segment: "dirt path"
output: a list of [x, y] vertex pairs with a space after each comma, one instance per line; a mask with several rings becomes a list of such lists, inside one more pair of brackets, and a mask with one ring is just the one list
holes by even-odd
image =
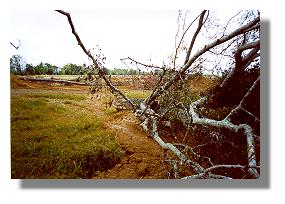
[[130, 111], [121, 111], [114, 113], [110, 116], [109, 116], [104, 113], [102, 104], [95, 100], [88, 99], [88, 105], [98, 116], [102, 118], [107, 127], [115, 131], [117, 139], [122, 148], [125, 152], [125, 156], [122, 158], [121, 162], [114, 166], [115, 167], [104, 172], [96, 172], [96, 175], [92, 178], [99, 179], [113, 178], [120, 179], [143, 179], [164, 178], [163, 155], [161, 148], [155, 141], [148, 137], [138, 125], [139, 121], [135, 117]]

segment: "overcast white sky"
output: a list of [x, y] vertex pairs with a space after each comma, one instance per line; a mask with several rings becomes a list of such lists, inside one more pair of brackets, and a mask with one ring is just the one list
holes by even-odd
[[[177, 24], [176, 25], [178, 11], [69, 11], [71, 15], [76, 29], [86, 47], [91, 49], [99, 45], [107, 59], [106, 66], [111, 68], [125, 66], [119, 59], [125, 57], [131, 57], [145, 62], [151, 58], [155, 61], [161, 64], [161, 59], [164, 59], [172, 53], [174, 48], [174, 41]], [[19, 54], [25, 59], [27, 63], [32, 63], [35, 65], [42, 61], [58, 66], [62, 66], [70, 62], [80, 65], [84, 63], [88, 63], [88, 59], [78, 45], [72, 33], [66, 17], [54, 11], [17, 11], [11, 12], [11, 26], [10, 41], [18, 45], [18, 39], [22, 41], [21, 46], [18, 51], [11, 46], [11, 55], [15, 54]]]
[[[113, 189], [92, 189], [88, 190], [79, 188], [83, 186], [90, 187], [89, 183], [80, 186], [73, 183], [66, 184], [62, 183], [58, 184], [65, 186], [59, 192], [58, 188], [52, 188], [48, 186], [39, 190], [36, 184], [27, 187], [31, 189], [26, 189], [21, 181], [10, 179], [10, 168], [1, 168], [1, 183], [2, 197], [3, 201], [9, 199], [12, 203], [16, 202], [27, 203], [35, 203], [39, 200], [44, 203], [61, 202], [77, 203], [90, 201], [90, 196], [95, 195], [97, 200], [104, 202], [108, 196], [110, 202], [129, 203], [133, 203], [134, 198], [139, 203], [153, 202], [172, 203], [181, 203], [185, 202], [185, 193], [189, 193], [192, 189], [191, 199], [195, 202], [200, 202], [202, 197], [205, 202], [209, 202], [218, 201], [222, 203], [239, 203], [240, 199], [232, 199], [241, 195], [246, 200], [259, 203], [272, 201], [272, 198], [281, 199], [284, 195], [283, 191], [284, 177], [280, 176], [284, 168], [284, 162], [280, 162], [284, 153], [284, 149], [285, 137], [280, 137], [284, 132], [283, 124], [284, 108], [279, 108], [284, 106], [284, 81], [285, 69], [282, 69], [284, 62], [283, 57], [284, 39], [284, 26], [282, 26], [284, 19], [284, 8], [282, 0], [273, 2], [265, 0], [244, 0], [234, 3], [227, 0], [221, 0], [211, 1], [201, 0], [193, 2], [188, 0], [166, 1], [159, 0], [157, 1], [150, 0], [144, 1], [129, 1], [123, 0], [110, 2], [109, 0], [100, 1], [90, 0], [94, 4], [83, 3], [80, 1], [74, 1], [66, 0], [65, 4], [58, 0], [40, 1], [23, 1], [9, 0], [1, 5], [2, 11], [0, 21], [6, 25], [5, 11], [8, 12], [5, 5], [10, 4], [10, 9], [53, 8], [69, 8], [77, 2], [77, 5], [70, 8], [84, 9], [88, 6], [93, 5], [93, 8], [130, 8], [156, 8], [154, 9], [169, 8], [200, 8], [221, 9], [225, 10], [234, 8], [253, 9], [260, 9], [262, 18], [265, 23], [267, 31], [265, 33], [269, 38], [266, 45], [268, 50], [264, 56], [269, 66], [268, 76], [263, 75], [262, 91], [263, 99], [269, 97], [270, 103], [262, 102], [264, 109], [269, 109], [269, 116], [264, 114], [264, 118], [270, 117], [270, 128], [263, 123], [271, 136], [269, 147], [270, 153], [263, 154], [264, 158], [270, 161], [270, 168], [265, 172], [265, 176], [258, 183], [260, 187], [248, 189], [252, 186], [252, 182], [246, 183], [237, 189], [232, 185], [216, 185], [212, 182], [205, 183], [205, 185], [193, 184], [191, 189], [167, 190], [162, 189], [152, 190], [154, 189], [133, 190], [130, 197], [130, 189], [123, 190]], [[5, 28], [1, 27], [1, 47], [5, 49], [0, 51], [2, 60], [1, 65], [4, 77], [0, 80], [2, 91], [1, 127], [3, 136], [1, 142], [0, 154], [2, 166], [9, 167], [10, 163], [10, 108], [10, 79], [8, 58], [5, 46], [8, 40], [13, 40], [14, 35], [9, 36], [4, 32]], [[72, 190], [68, 190], [71, 186], [77, 189], [76, 193]], [[31, 53], [37, 54], [40, 51], [37, 49]], [[212, 190], [218, 186], [220, 186], [220, 190]], [[208, 188], [200, 187], [210, 184]], [[229, 187], [226, 192], [222, 189]], [[39, 186], [44, 186], [43, 181]], [[47, 196], [47, 191], [52, 196]], [[32, 195], [35, 199], [31, 200]], [[23, 42], [23, 46], [27, 46]]]
[[[129, 10], [125, 11], [121, 10], [95, 10], [91, 11], [68, 11], [71, 15], [76, 29], [86, 47], [90, 49], [95, 48], [99, 45], [107, 59], [105, 66], [111, 68], [125, 68], [125, 65], [119, 59], [126, 57], [131, 57], [143, 63], [148, 63], [151, 58], [152, 63], [161, 66], [163, 62], [174, 52], [175, 38], [177, 30], [177, 22], [178, 10]], [[41, 62], [46, 62], [61, 67], [68, 63], [74, 63], [81, 66], [83, 63], [90, 64], [86, 56], [78, 45], [72, 33], [66, 17], [54, 11], [40, 10], [26, 10], [22, 11], [12, 11], [10, 14], [10, 30], [9, 41], [18, 44], [18, 40], [21, 40], [21, 45], [18, 51], [10, 45], [11, 56], [16, 53], [22, 56], [26, 62], [35, 65]], [[236, 11], [216, 11], [214, 15], [222, 17], [225, 20], [236, 14]], [[196, 44], [201, 46], [207, 43], [200, 35]], [[202, 11], [191, 11], [189, 17], [192, 22], [193, 18]], [[189, 33], [190, 34], [197, 28], [193, 26]]]

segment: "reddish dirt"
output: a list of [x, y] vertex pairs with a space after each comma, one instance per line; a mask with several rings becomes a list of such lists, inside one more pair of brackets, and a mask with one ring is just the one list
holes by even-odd
[[104, 106], [100, 104], [100, 100], [88, 99], [87, 104], [88, 102], [90, 108], [100, 117], [101, 117], [107, 127], [113, 130], [116, 134], [117, 140], [122, 148], [125, 152], [125, 156], [121, 159], [120, 163], [116, 164], [113, 168], [103, 172], [96, 172], [93, 178], [97, 179], [155, 179], [164, 178], [165, 173], [164, 170], [163, 159], [164, 161], [163, 153], [160, 146], [153, 140], [147, 136], [143, 130], [139, 127], [139, 122], [133, 114], [129, 111], [125, 110], [116, 112], [109, 116], [106, 115], [103, 110]]
[[[148, 137], [139, 126], [139, 122], [131, 112], [126, 110], [113, 113], [114, 114], [107, 115], [104, 111], [104, 106], [101, 100], [97, 100], [90, 97], [86, 100], [84, 100], [85, 105], [87, 105], [88, 109], [94, 111], [94, 113], [103, 120], [105, 125], [116, 133], [117, 140], [122, 148], [126, 153], [119, 163], [114, 166], [113, 168], [103, 172], [96, 172], [93, 179], [154, 179], [165, 178], [165, 170], [163, 162], [164, 158], [161, 148], [155, 141]], [[20, 79], [12, 75], [11, 80], [11, 87], [21, 89], [25, 92], [36, 92], [37, 89], [64, 91], [65, 93], [88, 94], [88, 87], [82, 86], [66, 86], [43, 83], [31, 82]]]
[[[82, 101], [89, 111], [95, 112], [93, 113], [102, 119], [107, 128], [112, 130], [116, 133], [116, 137], [125, 154], [119, 163], [112, 168], [103, 172], [98, 171], [94, 173], [92, 179], [153, 179], [168, 178], [170, 173], [169, 168], [164, 162], [165, 159], [161, 148], [153, 139], [148, 137], [140, 127], [139, 122], [131, 112], [126, 110], [107, 114], [105, 110], [106, 106], [101, 98], [105, 93], [98, 93], [99, 98], [92, 98], [91, 96], [86, 100]], [[216, 164], [223, 164], [227, 163], [236, 164], [242, 164], [246, 163], [244, 153], [239, 149], [246, 149], [244, 142], [240, 141], [240, 135], [232, 135], [232, 141], [214, 137], [209, 133], [207, 129], [200, 128], [192, 135], [187, 137], [185, 144], [194, 147], [201, 145], [196, 151], [199, 154], [211, 158], [211, 161]], [[40, 90], [53, 91], [62, 91], [66, 93], [85, 95], [89, 95], [88, 86], [65, 86], [58, 84], [45, 84], [21, 80], [15, 77], [11, 77], [11, 88], [22, 89], [20, 93], [25, 93], [36, 92]], [[167, 142], [174, 143], [184, 140], [184, 133], [183, 129], [180, 125], [176, 124], [171, 128], [165, 128], [160, 130], [163, 136], [162, 139]], [[223, 169], [214, 173], [233, 176], [233, 178], [245, 178], [246, 174], [242, 171], [234, 169], [223, 173]], [[198, 162], [202, 165], [209, 166], [208, 161], [198, 157]], [[180, 172], [180, 177], [190, 175], [194, 172]], [[222, 135], [229, 135], [225, 131]], [[198, 85], [195, 90], [199, 91]], [[240, 146], [231, 145], [234, 143]], [[20, 94], [16, 92], [13, 94]], [[196, 159], [194, 157], [190, 159]]]
[[125, 111], [122, 113], [114, 114], [117, 116], [112, 121], [108, 121], [107, 126], [114, 130], [115, 130], [118, 141], [125, 152], [125, 156], [124, 157], [119, 164], [115, 165], [115, 167], [107, 171], [103, 172], [97, 172], [98, 174], [93, 178], [119, 178], [126, 179], [159, 178], [163, 178], [163, 154], [159, 145], [155, 143], [152, 139], [147, 137], [145, 133], [141, 130], [137, 128], [136, 122], [136, 118], [129, 112]]

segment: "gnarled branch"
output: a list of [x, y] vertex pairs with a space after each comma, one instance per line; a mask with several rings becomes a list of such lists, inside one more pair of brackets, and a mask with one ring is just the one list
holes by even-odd
[[92, 60], [93, 64], [95, 67], [96, 70], [97, 68], [99, 72], [99, 76], [102, 77], [105, 82], [112, 91], [112, 92], [117, 94], [123, 97], [131, 106], [134, 112], [135, 108], [134, 104], [121, 92], [121, 91], [117, 89], [105, 75], [102, 67], [100, 67], [97, 61], [91, 53], [90, 50], [87, 50], [76, 31], [70, 15], [69, 13], [61, 10], [55, 10], [65, 16], [66, 16], [70, 25], [72, 32], [74, 35], [79, 45], [87, 56]]
[[240, 35], [246, 32], [246, 31], [260, 22], [260, 17], [257, 17], [247, 24], [233, 31], [227, 35], [221, 38], [219, 38], [206, 45], [201, 49], [196, 52], [192, 57], [187, 60], [180, 70], [169, 80], [162, 86], [154, 92], [152, 96], [148, 98], [148, 101], [152, 101], [159, 96], [166, 90], [170, 87], [172, 86], [172, 84], [180, 80], [181, 77], [198, 58], [206, 52], [210, 50], [212, 48], [223, 43], [232, 39], [235, 37]]
[[[252, 128], [249, 125], [245, 124], [236, 125], [230, 122], [225, 118], [224, 120], [219, 121], [206, 118], [200, 118], [196, 112], [194, 110], [197, 105], [201, 103], [206, 99], [202, 98], [194, 102], [190, 105], [189, 112], [192, 118], [192, 123], [195, 124], [205, 125], [213, 127], [221, 128], [225, 128], [237, 133], [238, 131], [242, 130], [247, 140], [247, 144], [248, 162], [248, 166], [256, 166], [256, 156], [255, 151], [254, 136]], [[257, 170], [253, 168], [249, 168], [248, 172], [255, 178], [259, 177]]]

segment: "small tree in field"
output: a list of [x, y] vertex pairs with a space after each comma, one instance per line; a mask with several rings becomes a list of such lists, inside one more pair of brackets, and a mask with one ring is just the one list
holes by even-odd
[[17, 55], [13, 55], [10, 59], [10, 72], [13, 74], [22, 74], [25, 68], [25, 63], [22, 57], [23, 56]]
[[[258, 11], [245, 11], [238, 13], [222, 25], [218, 24], [208, 10], [201, 11], [187, 26], [186, 18], [188, 13], [179, 12], [178, 19], [178, 29], [175, 44], [175, 51], [169, 64], [162, 67], [141, 63], [129, 57], [122, 59], [126, 63], [130, 62], [144, 66], [153, 70], [159, 78], [151, 93], [139, 106], [135, 106], [124, 94], [111, 83], [110, 78], [105, 75], [104, 68], [99, 58], [95, 58], [82, 42], [73, 24], [70, 14], [61, 10], [56, 11], [66, 16], [72, 31], [79, 45], [88, 57], [92, 60], [94, 69], [98, 71], [99, 75], [114, 94], [119, 95], [128, 103], [137, 117], [142, 121], [141, 125], [144, 129], [163, 149], [171, 168], [169, 178], [220, 178], [224, 179], [237, 178], [258, 178], [260, 173], [259, 166], [260, 161], [259, 150], [259, 89], [260, 79], [259, 75], [260, 65], [260, 17]], [[199, 78], [207, 83], [214, 79], [216, 85], [203, 92], [196, 92], [191, 83]], [[194, 50], [199, 35], [206, 35], [208, 39], [200, 48]], [[187, 38], [189, 29], [194, 27], [194, 33], [188, 42]], [[154, 110], [152, 105], [155, 101], [160, 106]], [[196, 144], [192, 147], [191, 138], [196, 138]], [[171, 136], [165, 137], [169, 132], [173, 132]], [[171, 126], [170, 131], [164, 131]], [[213, 58], [217, 60], [208, 61]], [[236, 22], [232, 23], [234, 18]]]

